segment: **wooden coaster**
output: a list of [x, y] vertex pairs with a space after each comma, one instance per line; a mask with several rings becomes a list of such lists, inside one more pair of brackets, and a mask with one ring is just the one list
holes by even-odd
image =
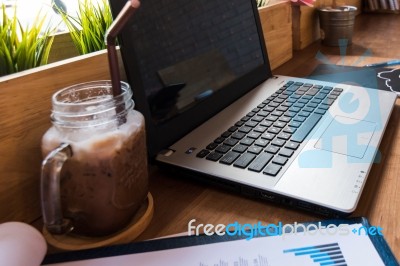
[[87, 249], [111, 245], [118, 244], [122, 244], [131, 242], [141, 234], [148, 226], [152, 218], [154, 210], [154, 205], [153, 198], [150, 192], [149, 192], [145, 203], [140, 208], [131, 222], [126, 228], [112, 235], [104, 237], [87, 237], [70, 234], [60, 235], [54, 235], [48, 232], [44, 226], [43, 229], [43, 234], [48, 244], [57, 249], [67, 251]]

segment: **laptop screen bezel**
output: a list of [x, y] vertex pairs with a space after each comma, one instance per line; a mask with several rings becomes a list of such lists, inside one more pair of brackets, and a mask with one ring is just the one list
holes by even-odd
[[[136, 62], [138, 62], [138, 56], [130, 43], [135, 41], [133, 36], [129, 35], [127, 31], [123, 31], [118, 38], [122, 58], [128, 83], [132, 86], [133, 98], [135, 102], [135, 109], [142, 113], [145, 118], [148, 154], [151, 159], [158, 154], [161, 150], [166, 149], [188, 133], [206, 121], [211, 117], [236, 100], [272, 76], [261, 24], [256, 1], [250, 0], [246, 1], [251, 1], [252, 5], [255, 22], [260, 40], [260, 45], [264, 63], [234, 81], [228, 85], [218, 93], [189, 109], [178, 116], [174, 117], [167, 121], [157, 125], [153, 122], [149, 105], [145, 93], [145, 89], [141, 80], [139, 68]], [[116, 17], [126, 2], [126, 0], [109, 0], [110, 6], [114, 17]]]

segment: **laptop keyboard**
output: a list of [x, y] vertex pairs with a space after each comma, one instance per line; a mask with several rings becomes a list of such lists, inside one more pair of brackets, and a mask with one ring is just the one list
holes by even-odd
[[288, 163], [294, 153], [344, 89], [307, 83], [288, 81], [282, 88], [266, 99], [240, 120], [230, 127], [204, 149], [197, 153], [197, 157], [216, 162], [256, 172], [261, 172], [266, 175], [275, 176], [279, 173], [284, 165]]

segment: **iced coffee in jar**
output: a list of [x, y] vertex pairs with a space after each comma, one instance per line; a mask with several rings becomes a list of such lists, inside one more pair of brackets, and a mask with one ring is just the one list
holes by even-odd
[[41, 189], [41, 198], [43, 219], [47, 230], [54, 234], [63, 234], [67, 232], [88, 236], [104, 236], [118, 232], [127, 226], [147, 197], [148, 189], [148, 176], [144, 118], [141, 114], [133, 109], [132, 93], [130, 87], [127, 83], [121, 82], [122, 93], [114, 97], [112, 91], [111, 83], [107, 81], [96, 81], [74, 85], [59, 91], [53, 95], [51, 116], [52, 126], [45, 134], [42, 139], [42, 150], [44, 159], [42, 166]]

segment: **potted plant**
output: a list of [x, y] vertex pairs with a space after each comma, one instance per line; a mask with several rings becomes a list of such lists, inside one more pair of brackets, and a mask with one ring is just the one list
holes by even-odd
[[6, 6], [3, 4], [1, 8], [2, 10], [0, 20], [0, 76], [2, 76], [14, 73], [36, 67], [47, 63], [51, 46], [53, 41], [51, 34], [54, 31], [44, 24], [45, 20], [45, 16], [38, 14], [33, 24], [25, 27], [22, 26], [16, 15], [16, 6], [14, 9], [14, 15], [10, 18], [6, 12]]
[[318, 11], [320, 27], [322, 43], [329, 46], [346, 46], [352, 44], [352, 38], [354, 26], [355, 19], [357, 8], [353, 6], [342, 5], [340, 6], [337, 5], [336, 0], [333, 0], [331, 6], [322, 7], [318, 8]]
[[106, 48], [104, 40], [106, 31], [111, 24], [113, 19], [111, 11], [107, 0], [99, 0], [96, 4], [89, 0], [79, 0], [77, 14], [75, 15], [68, 14], [59, 8], [59, 11], [70, 33], [73, 42], [76, 48], [81, 55], [101, 50]]

